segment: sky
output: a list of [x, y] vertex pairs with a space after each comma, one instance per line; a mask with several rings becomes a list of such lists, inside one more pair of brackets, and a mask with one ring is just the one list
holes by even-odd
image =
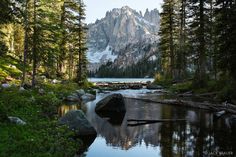
[[144, 13], [147, 8], [150, 10], [156, 8], [160, 11], [163, 0], [84, 0], [85, 5], [87, 6], [86, 9], [86, 15], [87, 13], [86, 19], [87, 17], [86, 21], [87, 23], [91, 23], [96, 21], [96, 19], [100, 19], [104, 17], [105, 17], [106, 12], [111, 10], [114, 8], [120, 8], [123, 6], [128, 6], [138, 11], [142, 11]]

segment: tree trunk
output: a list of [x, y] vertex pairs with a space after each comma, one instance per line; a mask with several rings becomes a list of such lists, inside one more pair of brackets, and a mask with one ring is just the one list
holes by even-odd
[[200, 21], [199, 38], [199, 44], [200, 42], [199, 49], [199, 55], [198, 64], [198, 68], [196, 76], [197, 76], [196, 81], [199, 87], [204, 87], [206, 82], [206, 57], [205, 50], [206, 52], [205, 43], [205, 36], [204, 38], [205, 33], [204, 33], [205, 31], [204, 26], [205, 28], [204, 11], [204, 0], [200, 0], [200, 4], [199, 2], [200, 8]]
[[57, 72], [58, 74], [62, 74], [63, 72], [62, 73], [64, 59], [66, 54], [66, 37], [65, 22], [65, 17], [66, 19], [65, 15], [66, 17], [65, 12], [65, 2], [64, 2], [61, 9], [62, 9], [61, 18], [61, 23], [62, 35], [62, 39], [60, 47], [60, 53], [58, 59], [58, 65]]
[[186, 46], [185, 48], [186, 36], [185, 28], [186, 22], [186, 0], [182, 0], [181, 3], [181, 11], [180, 15], [181, 13], [180, 22], [180, 44], [178, 54], [179, 58], [178, 62], [179, 61], [178, 73], [178, 77], [180, 80], [184, 79], [186, 72]]
[[24, 47], [23, 62], [23, 73], [21, 86], [22, 85], [25, 83], [26, 67], [27, 58], [28, 50], [28, 33], [29, 29], [28, 18], [28, 6], [29, 0], [26, 0], [25, 9], [24, 25]]
[[174, 48], [173, 33], [174, 33], [173, 30], [174, 32], [173, 27], [173, 5], [172, 3], [174, 2], [169, 2], [171, 3], [170, 6], [171, 6], [170, 9], [170, 13], [169, 11], [170, 17], [169, 22], [170, 26], [169, 24], [170, 30], [170, 40], [169, 38], [170, 42], [170, 73], [171, 79], [174, 78], [174, 59], [175, 61], [174, 52]]
[[36, 34], [37, 32], [36, 19], [37, 21], [36, 16], [37, 18], [36, 11], [36, 2], [37, 4], [36, 0], [34, 0], [34, 3], [33, 8], [34, 6], [33, 15], [33, 22], [34, 20], [33, 25], [34, 23], [33, 30], [33, 47], [32, 51], [33, 57], [33, 65], [32, 80], [32, 85], [34, 88], [35, 84], [36, 68], [37, 66], [37, 55], [36, 44], [36, 40], [37, 34]]

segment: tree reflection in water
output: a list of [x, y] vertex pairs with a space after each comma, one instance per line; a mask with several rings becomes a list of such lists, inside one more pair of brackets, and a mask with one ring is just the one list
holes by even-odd
[[[160, 147], [161, 152], [160, 156], [166, 157], [179, 156], [209, 156], [209, 153], [215, 151], [230, 151], [235, 153], [235, 129], [226, 128], [225, 119], [220, 119], [216, 121], [213, 121], [213, 115], [206, 111], [197, 109], [178, 107], [144, 102], [136, 100], [126, 99], [126, 104], [127, 112], [121, 125], [114, 125], [107, 120], [96, 115], [92, 109], [87, 112], [88, 117], [97, 131], [99, 135], [103, 137], [106, 141], [107, 146], [111, 146], [118, 149], [127, 150], [127, 157], [130, 148], [140, 146], [144, 143], [148, 147]], [[132, 127], [127, 126], [127, 119], [187, 119], [187, 122], [183, 123], [174, 122], [170, 123], [171, 122], [149, 124]]]
[[[219, 151], [228, 152], [233, 152], [233, 156], [236, 152], [236, 127], [230, 128], [226, 119], [222, 118], [214, 121], [212, 113], [203, 110], [165, 105], [153, 103], [148, 103], [136, 100], [125, 99], [127, 112], [124, 116], [123, 121], [116, 123], [106, 118], [98, 116], [94, 111], [96, 101], [88, 103], [85, 110], [88, 119], [98, 132], [98, 140], [102, 138], [105, 139], [107, 147], [112, 147], [114, 152], [109, 152], [112, 154], [116, 153], [116, 150], [125, 150], [125, 156], [130, 157], [129, 153], [133, 148], [140, 147], [145, 145], [148, 148], [159, 148], [155, 150], [160, 150], [159, 156], [168, 157], [172, 157], [180, 156], [178, 157], [204, 156], [208, 157], [210, 153]], [[176, 122], [155, 123], [151, 124], [141, 125], [133, 127], [127, 126], [127, 119], [187, 119], [187, 122], [182, 123]], [[85, 149], [79, 150], [83, 157], [88, 155], [90, 150], [99, 149], [91, 145], [95, 137], [91, 138], [84, 138], [85, 142], [89, 143]], [[81, 109], [80, 105], [65, 105], [60, 107], [58, 110], [60, 117], [70, 110], [74, 110]], [[119, 120], [119, 117], [110, 117]], [[87, 151], [83, 155], [82, 151]], [[147, 152], [143, 152], [143, 157]], [[91, 147], [87, 150], [88, 145]], [[106, 155], [107, 152], [102, 155]]]

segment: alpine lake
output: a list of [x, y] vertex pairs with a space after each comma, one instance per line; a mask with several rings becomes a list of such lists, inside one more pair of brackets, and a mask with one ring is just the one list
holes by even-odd
[[[236, 155], [236, 127], [230, 126], [227, 118], [223, 118], [215, 119], [213, 113], [209, 111], [195, 108], [154, 103], [147, 102], [130, 98], [161, 99], [165, 99], [162, 90], [155, 90], [141, 89], [137, 90], [127, 89], [125, 90], [109, 91], [98, 93], [97, 94], [96, 100], [83, 104], [63, 104], [58, 110], [59, 116], [62, 116], [71, 110], [76, 110], [80, 109], [84, 111], [90, 123], [93, 125], [97, 132], [97, 137], [88, 137], [82, 138], [85, 147], [78, 150], [79, 154], [75, 156], [82, 157], [194, 157], [202, 157], [217, 156], [232, 157]], [[116, 122], [111, 122], [106, 118], [98, 116], [95, 112], [95, 107], [97, 102], [112, 93], [120, 93], [125, 97], [126, 113], [122, 120], [118, 116]], [[129, 125], [128, 119], [187, 119], [185, 121], [150, 123], [139, 125]], [[111, 81], [122, 81], [126, 82], [133, 81], [152, 81], [152, 79], [91, 79], [92, 82]]]

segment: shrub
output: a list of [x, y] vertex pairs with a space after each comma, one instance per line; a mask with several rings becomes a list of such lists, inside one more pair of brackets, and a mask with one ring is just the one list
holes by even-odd
[[7, 115], [7, 111], [5, 107], [1, 101], [0, 103], [0, 122], [6, 122], [8, 119]]
[[42, 111], [45, 116], [49, 117], [53, 117], [57, 111], [58, 106], [62, 103], [61, 102], [54, 94], [45, 94], [47, 95], [37, 96], [36, 99], [36, 104], [40, 106], [41, 106]]
[[181, 93], [186, 92], [192, 89], [192, 81], [186, 81], [188, 82], [179, 83], [175, 84], [170, 87], [170, 90]]

